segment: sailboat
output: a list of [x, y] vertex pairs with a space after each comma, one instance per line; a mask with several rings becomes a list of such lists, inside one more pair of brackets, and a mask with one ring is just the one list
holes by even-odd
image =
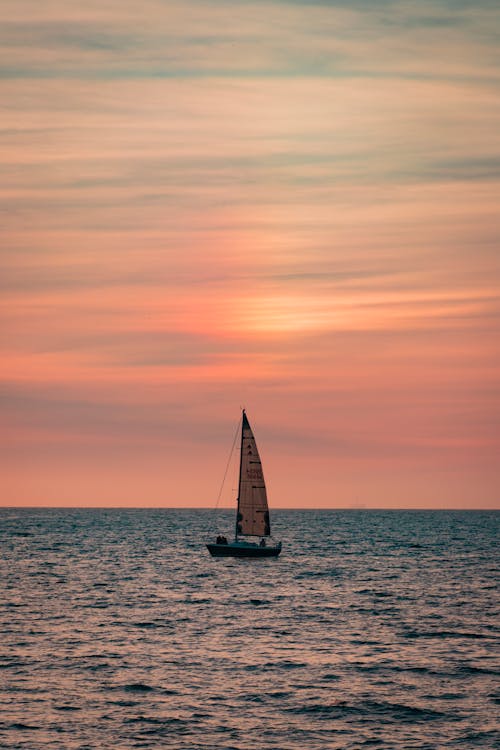
[[215, 543], [207, 543], [207, 548], [212, 556], [217, 557], [223, 556], [242, 557], [277, 557], [280, 553], [282, 547], [281, 542], [275, 543], [271, 537], [270, 519], [268, 506], [266, 489], [261, 462], [253, 432], [244, 408], [242, 411], [240, 463], [235, 534], [234, 540], [228, 542], [225, 536], [219, 535]]

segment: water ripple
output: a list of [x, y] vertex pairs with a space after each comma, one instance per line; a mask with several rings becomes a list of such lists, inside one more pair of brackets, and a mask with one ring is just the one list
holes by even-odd
[[[202, 545], [212, 517], [205, 511], [8, 509], [0, 520], [2, 598], [0, 602], [1, 651], [0, 746], [15, 750], [114, 750], [118, 747], [190, 750], [351, 750], [374, 747], [383, 750], [464, 750], [496, 748], [498, 691], [497, 513], [345, 511], [312, 512], [282, 511], [272, 516], [277, 536], [284, 539], [284, 551], [278, 560], [212, 560]], [[233, 515], [221, 510], [218, 528], [231, 528]]]

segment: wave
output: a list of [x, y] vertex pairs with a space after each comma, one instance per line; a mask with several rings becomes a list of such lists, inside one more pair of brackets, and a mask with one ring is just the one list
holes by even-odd
[[433, 709], [414, 706], [399, 703], [368, 701], [361, 703], [350, 703], [346, 701], [340, 701], [333, 704], [314, 703], [289, 709], [293, 714], [316, 714], [320, 716], [339, 719], [343, 717], [355, 715], [384, 717], [384, 721], [395, 721], [420, 722], [445, 718], [450, 719], [450, 715]]
[[482, 748], [498, 748], [499, 734], [498, 730], [490, 730], [488, 731], [480, 731], [468, 733], [461, 738], [458, 743], [468, 750], [469, 747], [476, 746]]
[[144, 683], [130, 683], [123, 686], [123, 689], [127, 692], [147, 693], [151, 692], [156, 689], [151, 686]]
[[455, 670], [455, 674], [466, 675], [483, 675], [500, 676], [500, 670], [496, 668], [481, 667], [472, 665], [462, 665]]
[[496, 640], [496, 636], [491, 634], [472, 632], [445, 630], [437, 630], [423, 631], [409, 630], [402, 633], [402, 637], [410, 639], [417, 638], [457, 639]]
[[0, 722], [0, 729], [7, 730], [32, 731], [40, 730], [42, 727], [35, 725], [31, 725], [20, 722], [15, 722], [8, 724], [4, 722]]
[[324, 570], [314, 571], [315, 570], [304, 571], [295, 575], [293, 580], [301, 580], [311, 578], [338, 578], [342, 576], [344, 572], [343, 570], [335, 568], [335, 569]]

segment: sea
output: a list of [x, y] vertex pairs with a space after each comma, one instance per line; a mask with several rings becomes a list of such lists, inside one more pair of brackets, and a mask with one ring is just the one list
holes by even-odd
[[158, 509], [2, 509], [0, 513], [0, 748], [25, 750], [123, 750], [143, 748], [182, 750], [357, 750], [364, 748], [437, 750], [499, 747], [498, 562], [497, 542], [500, 513], [492, 511], [279, 510], [272, 513], [273, 535], [284, 543], [278, 559], [212, 559], [204, 543], [219, 532], [232, 533], [233, 511]]

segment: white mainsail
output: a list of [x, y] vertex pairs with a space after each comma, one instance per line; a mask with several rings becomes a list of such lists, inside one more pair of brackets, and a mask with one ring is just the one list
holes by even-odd
[[260, 458], [253, 433], [244, 410], [243, 409], [242, 422], [241, 453], [237, 518], [236, 523], [236, 536], [241, 535], [270, 536], [270, 524], [266, 490]]

